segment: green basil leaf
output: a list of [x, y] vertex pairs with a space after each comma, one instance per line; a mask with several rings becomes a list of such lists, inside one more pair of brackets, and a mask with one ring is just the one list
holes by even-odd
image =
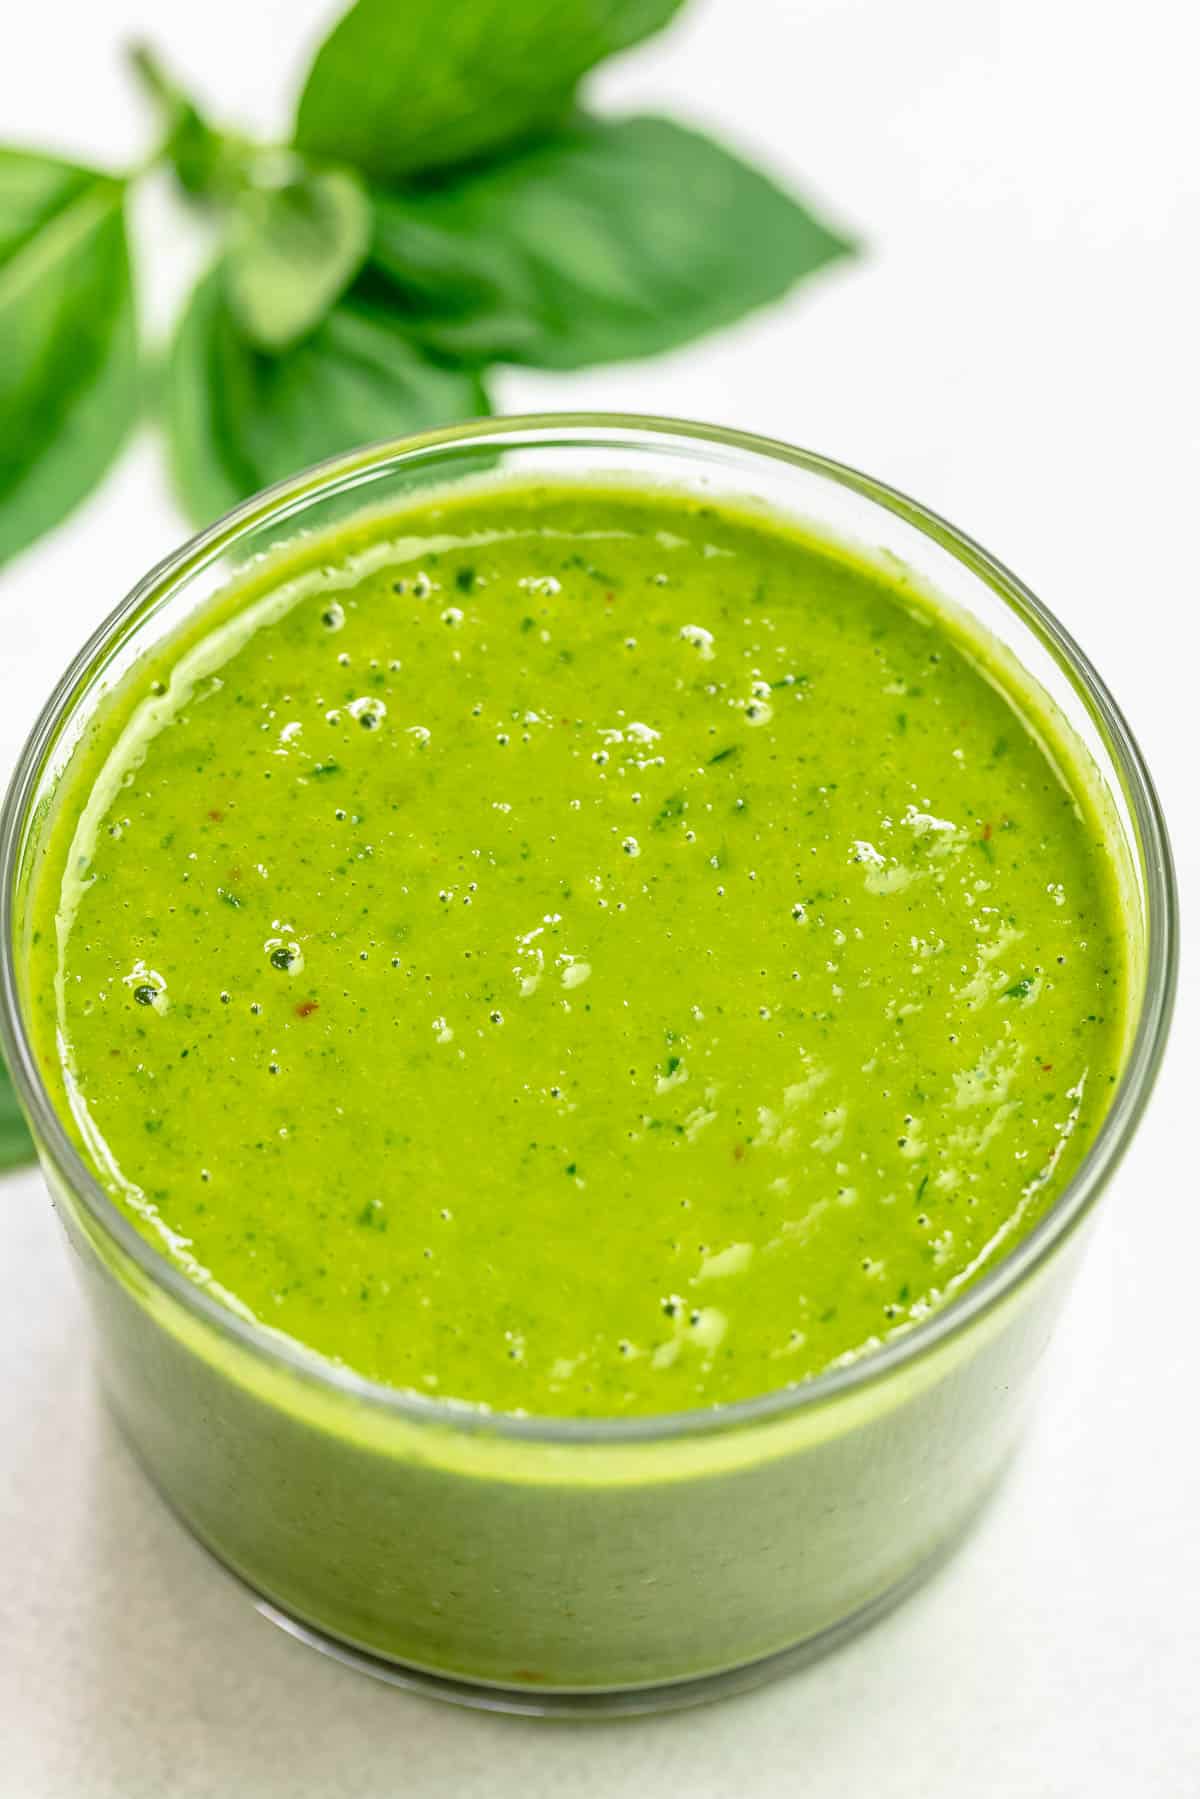
[[584, 122], [497, 164], [416, 194], [377, 194], [372, 267], [392, 284], [410, 316], [410, 329], [434, 350], [464, 359], [501, 360], [561, 370], [666, 351], [783, 295], [797, 280], [851, 250], [851, 244], [764, 176], [706, 137], [659, 118], [634, 118], [615, 122]]
[[[373, 194], [374, 233], [369, 254], [370, 280], [387, 288], [409, 317], [411, 327], [425, 342], [443, 338], [451, 355], [468, 361], [517, 360], [519, 348], [534, 352], [544, 333], [540, 320], [542, 301], [539, 267], [531, 262], [522, 244], [508, 233], [501, 218], [481, 233], [467, 226], [465, 214], [473, 210], [477, 181], [487, 181], [486, 173], [447, 188], [415, 194], [376, 189]], [[513, 168], [524, 166], [527, 156], [514, 158]]]
[[0, 1059], [0, 1171], [33, 1159], [34, 1147], [18, 1104], [4, 1063]]
[[409, 338], [393, 312], [346, 296], [304, 342], [277, 357], [258, 352], [241, 334], [226, 299], [224, 274], [218, 265], [196, 288], [178, 329], [168, 370], [166, 402], [173, 468], [178, 489], [190, 515], [202, 525], [259, 489], [322, 459], [358, 446], [486, 413], [487, 396], [474, 373], [434, 361]]
[[0, 563], [62, 519], [97, 483], [119, 448], [136, 414], [139, 392], [135, 319], [126, 235], [123, 184], [93, 171], [22, 151], [0, 150]]
[[141, 43], [129, 47], [129, 64], [163, 117], [165, 133], [161, 154], [172, 167], [182, 189], [194, 200], [205, 200], [225, 191], [231, 171], [228, 165], [238, 146], [212, 127], [189, 96], [168, 73], [149, 46]]
[[678, 11], [681, 0], [404, 0], [356, 0], [318, 52], [299, 102], [294, 142], [306, 152], [350, 164], [386, 181], [479, 158], [563, 121], [578, 81], [594, 64], [656, 32]]
[[372, 232], [371, 208], [363, 182], [348, 170], [330, 169], [307, 173], [274, 188], [248, 190], [238, 202], [224, 265], [228, 300], [242, 333], [257, 348], [275, 352], [288, 348], [316, 327], [353, 281], [365, 259]]

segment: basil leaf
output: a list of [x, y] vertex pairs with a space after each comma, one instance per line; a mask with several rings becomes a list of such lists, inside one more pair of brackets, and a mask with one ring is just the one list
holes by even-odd
[[669, 350], [783, 295], [795, 281], [851, 250], [850, 243], [764, 177], [710, 139], [665, 120], [645, 117], [613, 122], [584, 122], [505, 161], [417, 194], [377, 194], [372, 267], [394, 287], [409, 316], [410, 329], [435, 351], [465, 359], [508, 361], [562, 370]]
[[[441, 339], [450, 355], [469, 361], [518, 360], [522, 348], [534, 353], [544, 333], [539, 318], [542, 306], [540, 271], [500, 218], [483, 234], [466, 225], [466, 214], [475, 210], [476, 184], [486, 175], [417, 195], [377, 189], [372, 193], [374, 232], [368, 260], [371, 280], [391, 291], [415, 334], [431, 344]], [[517, 169], [531, 159], [520, 156], [504, 166]]]
[[33, 1159], [34, 1147], [18, 1104], [4, 1063], [0, 1059], [0, 1171]]
[[93, 171], [18, 150], [0, 150], [0, 563], [62, 519], [99, 480], [120, 447], [138, 408], [136, 332], [121, 183]]
[[132, 45], [128, 51], [131, 67], [163, 117], [165, 133], [161, 154], [171, 166], [183, 191], [194, 200], [205, 200], [224, 192], [234, 171], [227, 166], [239, 147], [211, 126], [187, 94], [166, 71], [151, 48], [141, 43]]
[[226, 299], [224, 274], [218, 265], [196, 288], [182, 319], [171, 354], [167, 383], [167, 416], [174, 476], [184, 505], [198, 524], [206, 523], [258, 489], [326, 457], [368, 443], [475, 416], [487, 411], [487, 396], [475, 374], [434, 361], [408, 337], [394, 314], [353, 297], [343, 298], [304, 343], [276, 357], [257, 352], [241, 334]]
[[598, 62], [659, 30], [680, 9], [680, 0], [405, 0], [356, 0], [318, 52], [299, 102], [294, 141], [304, 151], [353, 165], [386, 180], [466, 162], [559, 123], [566, 117], [577, 82]]
[[274, 188], [247, 190], [234, 215], [224, 267], [228, 302], [245, 337], [257, 347], [271, 352], [288, 348], [316, 327], [358, 274], [366, 255], [372, 231], [371, 207], [361, 179], [346, 170], [329, 169], [306, 174]]

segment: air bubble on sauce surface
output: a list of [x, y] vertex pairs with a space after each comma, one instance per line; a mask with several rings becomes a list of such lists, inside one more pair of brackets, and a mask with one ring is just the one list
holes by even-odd
[[271, 968], [294, 977], [303, 972], [305, 961], [302, 949], [298, 941], [279, 937], [273, 937], [266, 940], [264, 947]]
[[123, 985], [129, 989], [136, 1004], [143, 1007], [151, 1007], [160, 1012], [165, 1012], [168, 1004], [167, 983], [163, 975], [139, 958], [128, 972], [121, 977]]
[[361, 696], [349, 702], [346, 708], [350, 715], [364, 728], [375, 729], [387, 715], [387, 707], [384, 701], [375, 696]]
[[714, 658], [714, 647], [715, 641], [713, 633], [698, 624], [686, 624], [680, 627], [680, 637], [697, 651], [701, 660], [709, 661]]

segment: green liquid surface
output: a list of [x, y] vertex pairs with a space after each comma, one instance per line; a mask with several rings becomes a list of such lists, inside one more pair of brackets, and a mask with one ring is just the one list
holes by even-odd
[[150, 1242], [230, 1304], [376, 1381], [503, 1410], [566, 1415], [654, 1414], [736, 1400], [802, 1381], [909, 1328], [1009, 1251], [1070, 1179], [1108, 1106], [1123, 1044], [1128, 970], [1112, 855], [1080, 769], [1029, 692], [907, 582], [762, 517], [659, 492], [496, 484], [346, 532], [259, 571], [125, 679], [61, 785], [33, 898], [32, 992], [45, 1074], [97, 1174]]

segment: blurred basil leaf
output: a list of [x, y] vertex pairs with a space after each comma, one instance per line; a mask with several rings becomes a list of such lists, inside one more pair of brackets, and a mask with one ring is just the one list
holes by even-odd
[[372, 267], [393, 285], [409, 313], [410, 329], [433, 349], [469, 360], [501, 360], [561, 370], [668, 350], [781, 296], [799, 279], [851, 250], [851, 244], [766, 178], [710, 139], [666, 120], [644, 117], [615, 122], [584, 122], [499, 163], [424, 192], [377, 194]]
[[135, 318], [125, 225], [123, 184], [104, 175], [47, 157], [0, 148], [0, 563], [60, 521], [98, 482], [118, 450], [137, 412], [139, 390]]
[[294, 141], [303, 151], [355, 166], [383, 180], [406, 177], [478, 158], [564, 121], [580, 78], [603, 59], [642, 40], [669, 22], [684, 0], [401, 0], [356, 0], [318, 52], [299, 101]]
[[193, 101], [166, 70], [148, 44], [132, 44], [127, 55], [133, 70], [160, 112], [165, 130], [160, 155], [171, 165], [184, 192], [194, 199], [207, 199], [223, 190], [234, 171], [228, 167], [231, 142], [209, 124]]
[[18, 1104], [4, 1063], [0, 1059], [0, 1172], [32, 1159], [34, 1155], [34, 1147]]
[[224, 266], [228, 301], [243, 335], [257, 348], [276, 353], [293, 345], [317, 326], [355, 278], [366, 256], [372, 229], [371, 206], [361, 179], [347, 170], [329, 169], [304, 174], [276, 187], [250, 189], [241, 197], [233, 218]]
[[349, 296], [338, 303], [312, 334], [293, 349], [275, 357], [256, 350], [241, 333], [226, 298], [224, 273], [218, 264], [197, 286], [182, 318], [171, 353], [166, 386], [167, 420], [175, 482], [186, 509], [202, 525], [260, 488], [324, 458], [359, 445], [473, 417], [487, 411], [487, 397], [476, 374], [431, 360], [392, 313]]

